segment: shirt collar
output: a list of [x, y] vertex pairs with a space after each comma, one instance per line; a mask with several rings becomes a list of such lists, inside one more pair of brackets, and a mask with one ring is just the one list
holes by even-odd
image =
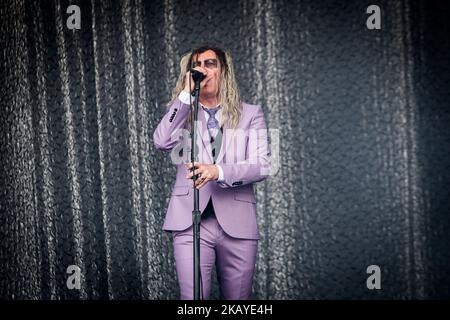
[[209, 108], [205, 107], [202, 103], [199, 102], [199, 103], [202, 108], [209, 109], [219, 108], [220, 111], [221, 107], [220, 103], [213, 107], [214, 108]]

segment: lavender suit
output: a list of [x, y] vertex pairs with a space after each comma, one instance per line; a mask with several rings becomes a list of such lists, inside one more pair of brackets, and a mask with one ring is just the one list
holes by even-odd
[[[223, 134], [218, 155], [213, 158], [209, 134], [204, 113], [200, 110], [198, 114], [197, 143], [200, 163], [215, 163], [222, 167], [224, 182], [210, 181], [199, 190], [199, 207], [202, 214], [201, 231], [201, 268], [203, 297], [208, 299], [210, 288], [210, 277], [213, 265], [217, 264], [217, 271], [222, 297], [226, 299], [246, 299], [250, 297], [253, 276], [256, 259], [256, 251], [259, 234], [256, 218], [256, 204], [253, 183], [266, 179], [269, 169], [269, 157], [267, 141], [267, 130], [261, 106], [242, 103], [240, 122], [234, 131], [226, 122], [223, 127]], [[189, 114], [190, 106], [177, 99], [167, 109], [164, 116], [154, 132], [154, 143], [157, 149], [171, 151], [171, 160], [177, 162], [177, 175], [165, 219], [163, 229], [173, 233], [175, 258], [182, 299], [193, 299], [192, 250], [192, 229], [193, 181], [185, 179], [188, 172], [185, 164], [190, 161], [190, 143], [188, 131], [182, 132]]]

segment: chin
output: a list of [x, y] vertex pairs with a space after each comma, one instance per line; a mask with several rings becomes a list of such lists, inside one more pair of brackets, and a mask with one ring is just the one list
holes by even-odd
[[205, 90], [203, 91], [203, 95], [205, 98], [209, 98], [217, 96], [216, 95], [215, 91], [211, 90]]

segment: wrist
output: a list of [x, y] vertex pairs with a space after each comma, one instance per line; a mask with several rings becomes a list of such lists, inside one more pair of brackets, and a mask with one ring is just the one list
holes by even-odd
[[214, 164], [215, 171], [214, 180], [218, 180], [219, 176], [219, 170], [218, 166]]
[[223, 182], [224, 180], [224, 176], [223, 171], [220, 165], [216, 165], [215, 163], [215, 165], [217, 169], [217, 177], [216, 181], [219, 182]]
[[178, 97], [181, 102], [185, 104], [190, 104], [190, 97], [191, 99], [189, 92], [187, 92], [183, 90], [184, 91], [181, 91]]

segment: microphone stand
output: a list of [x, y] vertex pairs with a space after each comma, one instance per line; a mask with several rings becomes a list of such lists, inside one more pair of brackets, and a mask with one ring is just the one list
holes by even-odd
[[[193, 257], [194, 293], [194, 300], [200, 300], [200, 279], [201, 274], [200, 267], [200, 231], [201, 213], [199, 209], [199, 190], [194, 186], [197, 179], [197, 175], [193, 175], [193, 181], [194, 185], [193, 194], [193, 203], [194, 207], [192, 212], [193, 234]], [[198, 153], [196, 141], [198, 113], [199, 96], [200, 88], [200, 83], [203, 77], [193, 74], [193, 78], [195, 83], [194, 92], [194, 102], [193, 119], [191, 127], [191, 154], [192, 170], [195, 170], [194, 163], [198, 157], [197, 153]]]

